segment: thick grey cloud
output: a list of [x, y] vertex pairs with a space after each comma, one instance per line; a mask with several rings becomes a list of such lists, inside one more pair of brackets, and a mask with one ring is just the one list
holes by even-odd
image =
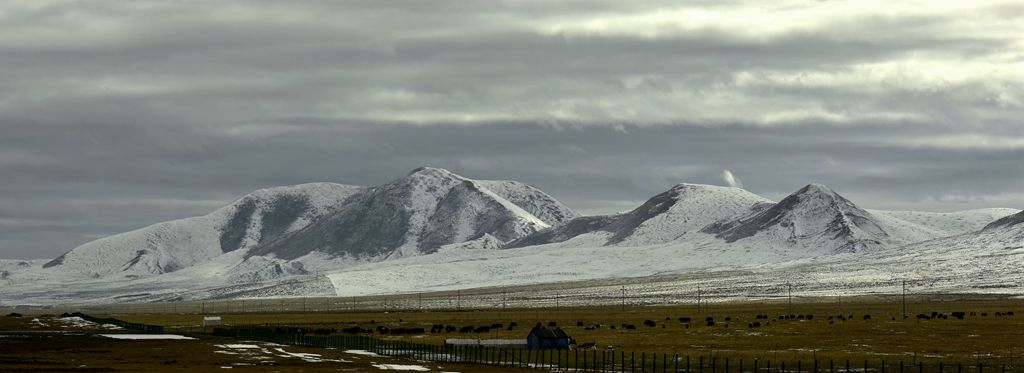
[[256, 188], [315, 181], [372, 185], [398, 177], [421, 164], [447, 168], [470, 177], [518, 179], [538, 186], [585, 213], [625, 210], [678, 182], [722, 184], [722, 170], [729, 170], [750, 190], [776, 199], [809, 182], [825, 182], [867, 207], [934, 210], [1024, 205], [1024, 37], [1024, 7], [1017, 2], [945, 3], [784, 2], [767, 7], [758, 2], [490, 2], [374, 2], [35, 1], [0, 4], [0, 212], [0, 257], [51, 257], [87, 240], [168, 219], [202, 214]]

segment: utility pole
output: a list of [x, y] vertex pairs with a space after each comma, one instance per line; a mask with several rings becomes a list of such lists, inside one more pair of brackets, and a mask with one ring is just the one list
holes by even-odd
[[560, 305], [559, 303], [560, 299], [559, 293], [556, 290], [555, 295], [556, 309], [558, 309]]
[[906, 303], [906, 280], [902, 280], [902, 308], [903, 318], [905, 319], [907, 318]]
[[461, 290], [458, 290], [457, 293], [457, 311], [461, 311]]
[[506, 290], [503, 289], [502, 292], [502, 308], [503, 312], [506, 311], [507, 306], [506, 295]]
[[701, 288], [699, 283], [697, 286], [697, 301], [698, 315], [702, 314], [701, 313]]
[[791, 315], [793, 314], [792, 305], [792, 284], [787, 284], [788, 286], [788, 294], [789, 302], [788, 300], [789, 306], [789, 314]]

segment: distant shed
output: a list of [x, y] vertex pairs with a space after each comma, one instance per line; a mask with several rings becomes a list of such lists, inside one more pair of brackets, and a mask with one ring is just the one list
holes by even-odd
[[571, 338], [560, 328], [557, 327], [553, 329], [545, 327], [539, 326], [532, 329], [527, 338], [527, 345], [529, 349], [569, 349], [572, 342]]
[[205, 326], [217, 326], [221, 325], [221, 317], [219, 316], [204, 316], [203, 318], [202, 325]]

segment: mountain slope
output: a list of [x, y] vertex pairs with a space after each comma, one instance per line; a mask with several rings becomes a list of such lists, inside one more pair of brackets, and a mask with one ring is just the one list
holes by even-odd
[[601, 245], [612, 246], [637, 246], [668, 243], [698, 232], [705, 226], [713, 222], [748, 212], [771, 201], [738, 188], [693, 184], [679, 184], [668, 190], [651, 198], [635, 209], [623, 214], [604, 216], [579, 217], [563, 225], [539, 232], [509, 243], [508, 248], [564, 242], [577, 237], [590, 235], [592, 239], [602, 241]]
[[984, 229], [986, 231], [994, 231], [1005, 228], [1010, 228], [1017, 227], [1024, 228], [1024, 211], [1023, 211], [1016, 214], [1007, 216], [997, 220], [987, 225]]
[[313, 253], [321, 253], [332, 257], [379, 258], [419, 255], [433, 252], [442, 246], [475, 239], [487, 234], [503, 241], [515, 239], [562, 222], [575, 214], [544, 194], [532, 188], [524, 188], [504, 182], [489, 182], [502, 187], [500, 191], [528, 208], [549, 219], [550, 223], [539, 218], [525, 209], [485, 187], [486, 184], [462, 177], [441, 169], [421, 168], [401, 179], [358, 193], [329, 217], [254, 249], [250, 255], [272, 255], [278, 258], [295, 259]]
[[755, 245], [778, 248], [793, 248], [821, 254], [878, 250], [893, 242], [890, 234], [871, 213], [862, 209], [822, 184], [811, 184], [806, 186], [765, 210], [734, 221], [707, 227], [705, 232], [714, 234], [729, 243], [746, 240]]
[[332, 212], [334, 207], [362, 189], [354, 186], [326, 183], [316, 183], [259, 190], [205, 216], [189, 218], [160, 223], [132, 231], [104, 238], [84, 244], [45, 264], [43, 268], [93, 277], [101, 277], [113, 274], [135, 277], [156, 275], [176, 271], [237, 250], [246, 250], [302, 228]]
[[44, 268], [61, 276], [101, 278], [112, 276], [126, 278], [148, 277], [196, 268], [185, 272], [189, 276], [207, 278], [214, 282], [224, 280], [234, 283], [262, 280], [304, 274], [311, 270], [329, 270], [363, 261], [432, 253], [442, 246], [478, 239], [486, 235], [500, 242], [512, 240], [576, 217], [575, 213], [536, 188], [513, 181], [475, 181], [441, 169], [421, 168], [402, 178], [377, 187], [363, 187], [326, 183], [307, 184], [259, 190], [207, 215], [165, 222], [86, 243], [45, 264]]

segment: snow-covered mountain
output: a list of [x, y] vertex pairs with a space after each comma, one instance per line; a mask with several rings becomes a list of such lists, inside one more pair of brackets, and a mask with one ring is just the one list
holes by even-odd
[[871, 211], [863, 209], [823, 184], [809, 184], [768, 208], [753, 212], [737, 219], [720, 221], [704, 228], [704, 232], [713, 234], [728, 243], [745, 246], [759, 250], [795, 250], [809, 257], [852, 252], [872, 252], [928, 240], [956, 235], [979, 229], [988, 222], [1016, 211], [1009, 209], [994, 209], [976, 210], [953, 213], [921, 213], [917, 212]]
[[[987, 209], [948, 213], [866, 210], [822, 184], [810, 184], [776, 203], [739, 188], [680, 183], [627, 213], [582, 217], [535, 187], [516, 182], [472, 180], [437, 168], [420, 168], [397, 180], [373, 188], [325, 183], [259, 190], [205, 216], [167, 222], [87, 243], [51, 261], [0, 261], [0, 299], [51, 302], [74, 300], [113, 301], [283, 296], [379, 294], [658, 275], [689, 272], [720, 271], [753, 276], [734, 280], [760, 286], [782, 267], [826, 283], [844, 271], [860, 271], [867, 278], [913, 275], [941, 263], [963, 266], [978, 262], [1013, 274], [1012, 266], [1023, 267], [1024, 213], [1013, 209]], [[1000, 283], [1006, 276], [974, 274], [964, 281], [985, 277], [987, 283]]]
[[775, 248], [783, 247], [809, 251], [820, 254], [867, 251], [876, 250], [890, 246], [900, 239], [895, 237], [869, 212], [859, 207], [822, 184], [809, 184], [768, 208], [728, 222], [720, 222], [704, 229], [729, 243], [745, 240], [760, 246]]
[[591, 216], [577, 218], [564, 225], [552, 228], [512, 242], [506, 247], [511, 248], [562, 242], [578, 237], [580, 241], [597, 241], [606, 246], [638, 246], [660, 244], [686, 239], [709, 224], [762, 208], [771, 203], [769, 200], [738, 188], [693, 184], [680, 184], [651, 198], [635, 209], [623, 214], [604, 216]]
[[362, 262], [430, 253], [443, 246], [487, 237], [502, 242], [515, 239], [576, 217], [574, 212], [534, 187], [513, 181], [478, 181], [462, 177], [443, 169], [421, 168], [404, 177], [378, 187], [364, 187], [327, 183], [308, 184], [259, 190], [205, 216], [170, 221], [86, 243], [43, 265], [50, 272], [89, 278], [117, 277], [136, 278], [165, 274], [195, 267], [192, 272], [221, 274], [230, 283], [249, 282], [330, 269]]
[[564, 222], [576, 216], [572, 211], [537, 189], [521, 183], [498, 181], [481, 182], [465, 178], [441, 169], [421, 168], [405, 177], [381, 186], [367, 189], [355, 194], [332, 214], [304, 228], [278, 238], [251, 251], [250, 255], [272, 255], [278, 258], [295, 259], [314, 253], [324, 254], [332, 257], [389, 258], [428, 254], [445, 245], [477, 239], [486, 234], [503, 241], [509, 241]]
[[54, 272], [98, 278], [113, 275], [120, 277], [144, 277], [177, 271], [237, 251], [245, 252], [302, 228], [329, 215], [347, 199], [364, 188], [340, 184], [316, 183], [259, 190], [205, 216], [189, 218], [160, 223], [132, 231], [103, 238], [81, 245], [42, 266]]
[[653, 197], [634, 210], [618, 215], [581, 217], [564, 224], [510, 242], [505, 248], [517, 248], [538, 245], [552, 245], [559, 247], [674, 245], [679, 255], [695, 255], [712, 252], [722, 261], [757, 264], [768, 261], [791, 260], [850, 252], [879, 251], [913, 243], [961, 234], [980, 229], [990, 222], [1018, 211], [1011, 209], [988, 209], [946, 213], [864, 210], [823, 184], [809, 184], [776, 203], [742, 189], [706, 185], [681, 184]]

